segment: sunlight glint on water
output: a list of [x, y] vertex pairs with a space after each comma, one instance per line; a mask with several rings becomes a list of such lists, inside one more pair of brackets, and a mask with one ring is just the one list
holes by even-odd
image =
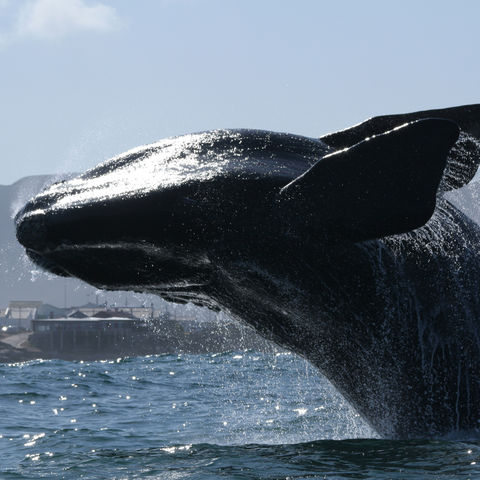
[[13, 479], [66, 478], [193, 478], [197, 479], [234, 478], [384, 478], [389, 471], [393, 478], [477, 478], [480, 447], [477, 442], [395, 441], [361, 438], [375, 435], [323, 378], [305, 361], [290, 353], [262, 354], [251, 352], [234, 352], [214, 355], [166, 355], [93, 362], [39, 361], [0, 366], [0, 478]]

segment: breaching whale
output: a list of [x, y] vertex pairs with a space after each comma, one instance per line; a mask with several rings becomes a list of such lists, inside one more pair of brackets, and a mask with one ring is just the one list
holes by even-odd
[[126, 152], [70, 180], [54, 184], [28, 202], [16, 217], [17, 237], [35, 263], [57, 275], [74, 276], [100, 288], [155, 293], [169, 301], [193, 303], [215, 309], [223, 309], [277, 343], [307, 358], [329, 379], [366, 420], [383, 436], [401, 438], [442, 435], [457, 430], [476, 430], [480, 423], [480, 284], [479, 227], [447, 200], [445, 193], [467, 184], [473, 177], [480, 161], [480, 104], [461, 107], [373, 118], [352, 128], [317, 138], [254, 130], [220, 130], [171, 138]]

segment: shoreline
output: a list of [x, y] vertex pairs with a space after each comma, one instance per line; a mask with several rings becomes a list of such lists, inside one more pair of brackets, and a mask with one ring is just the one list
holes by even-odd
[[[136, 348], [130, 346], [126, 348], [119, 345], [113, 349], [99, 351], [89, 350], [80, 350], [67, 352], [63, 351], [48, 351], [40, 349], [30, 344], [28, 338], [17, 346], [14, 346], [7, 342], [12, 336], [0, 336], [0, 364], [8, 364], [17, 363], [34, 360], [46, 360], [87, 361], [114, 360], [120, 357], [134, 357], [150, 355], [175, 354], [193, 354], [224, 353], [230, 351], [245, 350], [246, 345], [242, 346], [238, 344], [237, 348], [212, 350], [207, 350], [191, 344], [188, 348], [173, 348], [161, 351], [157, 348], [144, 348], [140, 345]], [[254, 348], [255, 351], [264, 352], [282, 351], [279, 347], [271, 345], [271, 348]], [[247, 348], [249, 351], [253, 348]]]
[[89, 352], [49, 352], [35, 348], [28, 343], [19, 347], [14, 347], [0, 340], [0, 364], [8, 364], [17, 363], [34, 360], [50, 360], [54, 359], [72, 361], [87, 361], [110, 360], [125, 356], [133, 356], [144, 355], [139, 353], [135, 354], [131, 352], [119, 351]]

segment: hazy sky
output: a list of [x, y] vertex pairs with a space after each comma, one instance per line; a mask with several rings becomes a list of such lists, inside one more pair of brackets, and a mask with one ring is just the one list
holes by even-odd
[[126, 149], [172, 135], [224, 127], [254, 127], [316, 136], [354, 124], [373, 115], [480, 102], [480, 1], [402, 0], [301, 1], [233, 0], [0, 0], [0, 138], [1, 160], [0, 184], [9, 184], [25, 175], [83, 170]]

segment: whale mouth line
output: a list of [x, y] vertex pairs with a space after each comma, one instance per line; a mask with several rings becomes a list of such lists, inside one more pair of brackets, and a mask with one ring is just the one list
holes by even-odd
[[[220, 311], [218, 305], [203, 292], [208, 286], [209, 282], [189, 281], [182, 281], [180, 282], [147, 284], [142, 286], [142, 291], [148, 291], [166, 298], [173, 302], [183, 304], [192, 303], [198, 306], [210, 308], [215, 311]], [[74, 272], [70, 272], [68, 267], [65, 268], [58, 263], [51, 259], [49, 255], [41, 254], [31, 249], [26, 249], [26, 253], [33, 262], [41, 268], [49, 273], [64, 277], [74, 277], [79, 276]], [[77, 251], [78, 246], [61, 246], [48, 252], [50, 255], [55, 253], [64, 254], [71, 252]], [[140, 285], [127, 283], [120, 286], [122, 290], [134, 291], [138, 291]], [[103, 249], [114, 248], [112, 245], [86, 245], [85, 248]], [[100, 282], [97, 286], [99, 288], [110, 288]]]
[[[178, 303], [186, 303], [190, 301], [207, 306], [211, 304], [204, 293], [210, 284], [213, 273], [210, 259], [201, 255], [194, 260], [179, 256], [171, 249], [155, 245], [145, 241], [123, 241], [112, 243], [61, 243], [55, 247], [41, 248], [26, 248], [27, 255], [37, 266], [49, 273], [65, 277], [76, 277], [101, 289], [138, 291], [143, 290], [165, 296]], [[109, 268], [99, 260], [104, 256], [110, 257]], [[132, 268], [127, 268], [127, 275], [118, 269], [128, 265]], [[138, 279], [143, 277], [143, 282], [132, 282], [132, 276]], [[91, 278], [91, 270], [96, 271], [97, 279]], [[156, 271], [156, 276], [147, 275], [150, 270]], [[199, 270], [204, 275], [196, 275]], [[163, 276], [162, 281], [157, 275]]]
[[42, 269], [49, 273], [55, 274], [64, 277], [72, 277], [73, 275], [71, 274], [57, 263], [46, 257], [44, 253], [40, 253], [35, 250], [30, 248], [26, 248], [26, 252], [28, 257], [32, 260], [34, 264], [38, 266]]

